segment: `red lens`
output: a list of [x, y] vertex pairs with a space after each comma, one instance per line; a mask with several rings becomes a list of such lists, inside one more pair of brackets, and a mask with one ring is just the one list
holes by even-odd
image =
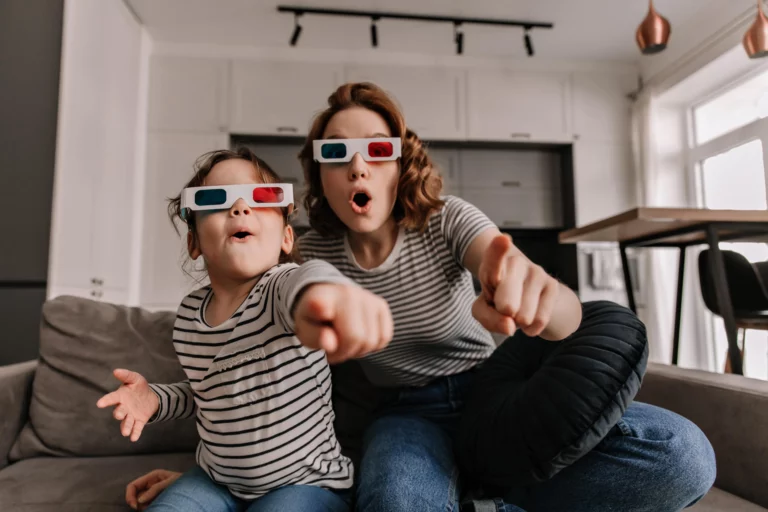
[[376, 158], [382, 158], [391, 157], [393, 154], [393, 146], [391, 142], [372, 142], [368, 144], [368, 153], [369, 157]]
[[279, 203], [283, 201], [284, 195], [282, 188], [276, 187], [259, 187], [253, 189], [253, 201], [257, 203]]

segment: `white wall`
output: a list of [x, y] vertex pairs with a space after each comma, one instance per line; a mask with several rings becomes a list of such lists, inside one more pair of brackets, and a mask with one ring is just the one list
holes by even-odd
[[[147, 76], [142, 61], [148, 58], [147, 39], [140, 24], [122, 1], [82, 0], [67, 0], [65, 4], [56, 160], [49, 274], [49, 298], [64, 293], [86, 296], [103, 296], [124, 303], [137, 280], [128, 278], [132, 265], [136, 218], [132, 213], [136, 196], [136, 171], [143, 168], [143, 156], [137, 161], [137, 152], [143, 147], [146, 100], [141, 98], [141, 85]], [[94, 290], [93, 279], [103, 281], [102, 290]]]

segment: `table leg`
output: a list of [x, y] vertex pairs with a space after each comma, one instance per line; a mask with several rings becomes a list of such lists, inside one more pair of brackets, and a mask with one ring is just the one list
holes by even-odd
[[681, 325], [682, 303], [683, 293], [684, 277], [686, 257], [686, 247], [679, 247], [679, 254], [678, 276], [677, 287], [675, 321], [673, 337], [673, 342], [672, 365], [678, 365], [679, 344]]
[[626, 245], [620, 243], [620, 250], [623, 272], [625, 285], [629, 308], [635, 313], [637, 313], [632, 282], [632, 280], [626, 253]]
[[715, 228], [710, 224], [706, 230], [708, 244], [710, 249], [710, 270], [712, 274], [718, 307], [720, 314], [723, 318], [728, 342], [728, 351], [732, 369], [734, 374], [743, 375], [742, 359], [737, 340], [737, 331], [734, 312], [726, 278], [723, 258], [719, 248], [719, 238]]

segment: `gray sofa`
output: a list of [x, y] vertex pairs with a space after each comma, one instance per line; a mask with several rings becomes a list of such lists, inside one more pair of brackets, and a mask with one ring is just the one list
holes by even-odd
[[[150, 381], [173, 382], [183, 377], [170, 343], [173, 316], [64, 296], [44, 304], [40, 335], [40, 360], [0, 368], [0, 512], [128, 511], [123, 494], [127, 481], [157, 467], [184, 471], [193, 465], [196, 436], [193, 419], [147, 427], [139, 443], [131, 443], [121, 436], [109, 411], [95, 408], [97, 398], [117, 385], [110, 372], [117, 366], [141, 371]], [[658, 365], [650, 365], [638, 399], [674, 410], [696, 422], [710, 438], [718, 458], [717, 486], [691, 511], [766, 511], [768, 500], [768, 383], [729, 375], [719, 375]]]

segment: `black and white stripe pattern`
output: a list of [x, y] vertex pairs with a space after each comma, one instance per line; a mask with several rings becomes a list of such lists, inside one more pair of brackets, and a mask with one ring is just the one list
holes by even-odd
[[276, 488], [295, 484], [312, 485], [345, 490], [353, 485], [352, 461], [342, 455], [334, 432], [330, 372], [324, 353], [303, 347], [293, 333], [293, 323], [290, 312], [297, 293], [309, 284], [320, 282], [352, 283], [327, 263], [316, 261], [300, 266], [292, 264], [274, 266], [256, 284], [246, 300], [229, 320], [215, 327], [208, 326], [204, 317], [205, 306], [213, 295], [209, 286], [188, 295], [179, 307], [174, 328], [174, 346], [188, 380], [182, 383], [150, 385], [160, 400], [160, 408], [151, 422], [188, 417], [196, 413], [198, 430], [201, 440], [197, 450], [197, 462], [215, 482], [226, 485], [234, 495], [246, 499], [254, 499]]
[[362, 366], [371, 381], [378, 386], [421, 386], [436, 378], [466, 371], [487, 358], [495, 348], [492, 336], [471, 315], [472, 304], [476, 297], [471, 275], [462, 265], [466, 251], [476, 236], [495, 225], [479, 209], [456, 197], [446, 195], [444, 207], [431, 217], [424, 233], [401, 230], [395, 248], [383, 264], [372, 270], [362, 269], [356, 262], [346, 238], [326, 239], [311, 230], [299, 239], [299, 248], [303, 260], [326, 260], [345, 275], [372, 292], [386, 299], [392, 311], [395, 327], [393, 340], [385, 350], [360, 359]]

